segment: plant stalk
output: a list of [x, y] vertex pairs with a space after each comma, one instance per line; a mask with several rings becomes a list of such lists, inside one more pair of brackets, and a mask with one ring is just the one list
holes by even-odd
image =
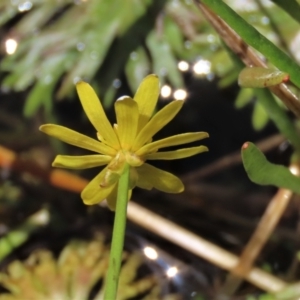
[[130, 166], [126, 164], [123, 172], [119, 180], [118, 187], [118, 191], [116, 207], [112, 239], [110, 256], [109, 261], [108, 271], [106, 275], [105, 286], [104, 299], [108, 300], [112, 300], [116, 299], [117, 294], [119, 277], [122, 259], [123, 248], [124, 244], [124, 239], [126, 226], [127, 208], [128, 199], [129, 177]]

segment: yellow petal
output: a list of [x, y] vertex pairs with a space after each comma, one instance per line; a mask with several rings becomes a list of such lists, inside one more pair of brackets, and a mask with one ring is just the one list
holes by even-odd
[[136, 186], [143, 189], [150, 190], [154, 187], [153, 186], [149, 181], [148, 183], [147, 178], [143, 177], [140, 177], [136, 184]]
[[138, 179], [138, 174], [135, 168], [136, 167], [130, 167], [129, 185], [129, 189], [133, 190], [132, 189], [136, 186], [136, 183]]
[[108, 168], [105, 175], [103, 179], [100, 183], [100, 186], [103, 187], [107, 187], [112, 185], [116, 183], [120, 178], [120, 174], [117, 172], [111, 171], [108, 166]]
[[72, 145], [92, 151], [103, 154], [113, 156], [116, 154], [116, 150], [115, 150], [108, 146], [96, 140], [79, 133], [70, 129], [66, 127], [61, 126], [52, 124], [47, 124], [40, 126], [40, 130], [45, 133], [62, 141]]
[[53, 167], [67, 168], [74, 169], [82, 169], [95, 167], [100, 166], [107, 164], [111, 161], [112, 157], [111, 156], [103, 155], [93, 155], [77, 156], [73, 156], [57, 155], [55, 159], [52, 164]]
[[147, 187], [147, 189], [151, 189], [153, 187], [161, 191], [169, 193], [179, 193], [184, 190], [184, 186], [179, 178], [172, 174], [145, 163], [141, 167], [137, 167], [136, 169], [138, 173], [139, 177], [137, 182], [137, 186], [142, 188]]
[[107, 169], [107, 167], [106, 167], [95, 177], [94, 177], [84, 189], [81, 193], [81, 197], [86, 205], [92, 205], [100, 202], [107, 198], [108, 196], [113, 190], [117, 182], [107, 187], [100, 187], [100, 183], [101, 183], [106, 173]]
[[152, 117], [152, 118], [143, 128], [138, 134], [137, 138], [135, 140], [134, 145], [132, 149], [133, 151], [137, 151], [140, 148], [148, 141], [152, 138], [154, 134], [155, 134], [168, 123], [172, 120], [179, 111], [183, 105], [184, 101], [179, 100], [171, 102], [167, 105]]
[[100, 188], [99, 186], [99, 190], [98, 190], [90, 197], [84, 197], [81, 192], [81, 197], [85, 205], [92, 205], [97, 204], [101, 202], [107, 198], [113, 190], [115, 186], [118, 183], [116, 183], [111, 186], [104, 188]]
[[193, 147], [182, 149], [170, 151], [160, 152], [145, 155], [145, 159], [150, 160], [171, 160], [184, 158], [188, 157], [204, 152], [208, 151], [208, 148], [205, 146], [199, 146], [197, 147]]
[[209, 137], [208, 133], [204, 132], [196, 132], [194, 133], [187, 133], [175, 135], [167, 138], [163, 139], [147, 144], [141, 148], [136, 152], [136, 155], [141, 156], [142, 156], [150, 152], [150, 153], [161, 148], [179, 145], [189, 143]]
[[128, 150], [130, 149], [136, 136], [138, 121], [139, 117], [138, 104], [131, 98], [126, 96], [119, 99], [115, 102], [115, 109], [118, 127], [117, 131], [122, 148]]
[[114, 188], [110, 194], [108, 195], [106, 199], [107, 205], [108, 206], [110, 210], [115, 211], [116, 207], [117, 198], [118, 190], [118, 185], [117, 183], [114, 187]]
[[157, 76], [153, 74], [151, 74], [144, 78], [144, 79], [140, 85], [134, 97], [134, 99], [138, 104], [140, 117], [139, 118], [138, 131], [140, 131], [145, 125], [148, 121], [152, 115], [158, 99], [159, 95], [159, 80]]
[[76, 84], [77, 91], [82, 105], [85, 112], [90, 121], [103, 138], [106, 140], [106, 143], [115, 149], [119, 149], [119, 142], [117, 137], [108, 119], [107, 118], [100, 101], [98, 97], [93, 89], [90, 85], [82, 81]]

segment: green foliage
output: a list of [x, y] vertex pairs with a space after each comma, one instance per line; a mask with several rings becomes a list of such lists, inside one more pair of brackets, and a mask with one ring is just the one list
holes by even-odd
[[285, 287], [285, 288], [278, 292], [273, 294], [263, 294], [257, 297], [251, 296], [247, 297], [247, 300], [294, 300], [299, 299], [300, 295], [300, 284], [299, 282], [295, 282], [297, 283], [290, 284]]
[[151, 52], [154, 63], [153, 64], [153, 70], [155, 74], [167, 73], [169, 79], [173, 86], [182, 87], [183, 85], [182, 77], [177, 70], [177, 66], [175, 57], [174, 57], [168, 44], [163, 40], [154, 32], [151, 32], [148, 36], [146, 41], [148, 48]]
[[252, 116], [252, 120], [253, 128], [258, 131], [262, 130], [268, 122], [269, 121], [269, 117], [262, 105], [258, 102], [254, 107]]
[[[232, 5], [231, 1], [227, 1], [233, 9], [238, 13], [250, 24], [262, 34], [268, 38], [273, 44], [287, 52], [292, 56], [295, 55], [290, 49], [286, 48], [286, 45], [291, 43], [296, 37], [298, 24], [294, 21], [281, 9], [273, 5], [263, 6], [262, 2], [258, 1], [251, 3], [249, 1], [249, 5], [239, 9]], [[265, 92], [260, 92], [254, 89], [252, 92], [241, 89], [236, 99], [235, 104], [236, 108], [242, 108], [247, 105], [252, 104], [254, 108], [253, 109], [252, 122], [254, 129], [259, 130], [263, 129], [268, 122], [270, 116], [269, 109], [266, 109], [265, 105], [261, 105], [262, 102], [266, 103], [263, 98], [268, 98]], [[236, 75], [232, 70], [229, 74], [225, 75], [220, 82], [222, 87], [223, 82], [229, 82], [236, 81]], [[234, 61], [236, 69], [241, 69], [245, 66], [235, 57], [231, 52], [229, 57]], [[278, 102], [282, 110], [283, 108], [282, 102]], [[238, 26], [239, 30], [242, 30], [242, 26]], [[255, 3], [260, 4], [260, 6], [256, 7]], [[229, 49], [225, 46], [227, 51], [232, 51]], [[263, 41], [262, 39], [259, 43]]]
[[289, 78], [288, 74], [280, 71], [278, 70], [272, 70], [267, 68], [259, 67], [245, 67], [240, 73], [238, 79], [238, 83], [241, 87], [254, 88], [263, 88], [272, 86], [277, 85], [283, 82], [287, 82]]
[[269, 162], [261, 151], [252, 143], [246, 142], [243, 146], [241, 151], [243, 162], [244, 167], [251, 181], [258, 184], [263, 185], [273, 185], [280, 188], [285, 188], [290, 190], [300, 195], [300, 178], [292, 174], [289, 169], [281, 165], [277, 165]]
[[300, 68], [297, 63], [279, 48], [262, 35], [261, 33], [248, 23], [233, 10], [221, 0], [201, 0], [216, 13], [220, 15], [225, 22], [238, 33], [243, 40], [262, 54], [275, 66], [282, 71], [288, 73], [292, 82], [298, 87], [300, 87]]
[[[0, 3], [0, 25], [4, 25], [13, 20], [13, 26], [4, 39], [13, 38], [19, 43], [16, 53], [6, 56], [2, 62], [0, 71], [6, 72], [1, 86], [16, 91], [30, 90], [23, 112], [30, 118], [41, 106], [48, 112], [52, 112], [53, 100], [64, 99], [74, 94], [74, 82], [81, 78], [92, 83], [101, 92], [105, 105], [110, 105], [118, 88], [113, 83], [124, 69], [128, 84], [133, 92], [146, 74], [153, 73], [159, 74], [161, 83], [170, 83], [173, 88], [183, 88], [184, 82], [177, 66], [178, 60], [186, 60], [191, 63], [202, 57], [211, 61], [211, 71], [221, 79], [219, 86], [225, 87], [235, 82], [238, 74], [228, 55], [220, 45], [216, 34], [199, 13], [192, 1], [150, 0], [106, 1], [92, 0], [86, 1], [56, 0], [40, 1], [31, 1], [33, 8], [27, 10], [9, 1]], [[276, 16], [267, 22], [265, 14], [257, 5], [247, 9], [232, 0], [226, 1], [249, 23], [280, 47], [283, 38], [287, 43], [292, 39], [298, 27], [296, 22], [291, 22], [291, 18], [279, 8], [274, 5], [268, 8], [269, 15]], [[259, 107], [254, 109], [253, 122], [257, 130], [263, 128], [267, 121], [266, 114]], [[274, 32], [274, 24], [279, 28], [280, 32]]]
[[[253, 107], [252, 121], [253, 127], [254, 129], [258, 131], [264, 128], [267, 123], [268, 123], [269, 119], [269, 117], [262, 105], [261, 105], [258, 100]], [[249, 104], [253, 102], [253, 100], [257, 98], [256, 97], [254, 89], [250, 88], [241, 88], [235, 101], [235, 107], [239, 109], [244, 107]]]
[[39, 211], [31, 216], [22, 224], [17, 228], [10, 231], [0, 239], [0, 261], [4, 259], [8, 255], [16, 248], [23, 244], [28, 239], [31, 234], [42, 226], [47, 224], [49, 221], [49, 212], [43, 209]]
[[[114, 40], [125, 34], [137, 20], [145, 15], [151, 4], [151, 1], [98, 1], [93, 0], [76, 4], [71, 1], [64, 1], [48, 1], [44, 3], [39, 1], [33, 2], [33, 7], [31, 11], [27, 12], [15, 26], [13, 32], [7, 36], [15, 39], [19, 42], [19, 46], [15, 54], [5, 58], [0, 69], [8, 73], [2, 84], [6, 88], [21, 91], [28, 88], [33, 84], [33, 88], [30, 93], [25, 108], [26, 116], [32, 116], [41, 105], [50, 107], [53, 92], [58, 84], [56, 99], [63, 99], [73, 91], [75, 81], [81, 78], [89, 81], [93, 79], [105, 59]], [[7, 11], [12, 10], [11, 17], [17, 15], [19, 6], [13, 6], [10, 2], [0, 6], [0, 20], [8, 21]]]
[[289, 14], [299, 23], [300, 23], [300, 7], [297, 1], [295, 0], [291, 0], [287, 1], [283, 0], [273, 0], [274, 4], [275, 3], [283, 9]]
[[[95, 239], [89, 242], [79, 241], [71, 241], [62, 251], [57, 260], [50, 251], [41, 249], [34, 251], [24, 263], [16, 259], [8, 265], [6, 273], [0, 273], [0, 283], [7, 288], [8, 292], [0, 294], [0, 300], [22, 300], [26, 299], [37, 300], [43, 299], [47, 300], [58, 299], [80, 300], [91, 299], [98, 300], [103, 298], [103, 287], [97, 287], [94, 291], [93, 297], [90, 297], [91, 289], [105, 276], [109, 255], [109, 249], [104, 243], [104, 237], [100, 235]], [[123, 300], [141, 296], [145, 300], [149, 299], [154, 300], [166, 299], [179, 300], [179, 296], [174, 294], [170, 294], [165, 297], [161, 296], [161, 289], [156, 278], [152, 275], [148, 275], [138, 278], [137, 272], [143, 262], [142, 258], [138, 253], [129, 254], [124, 252], [123, 259], [123, 265], [121, 270], [119, 291], [117, 299]]]

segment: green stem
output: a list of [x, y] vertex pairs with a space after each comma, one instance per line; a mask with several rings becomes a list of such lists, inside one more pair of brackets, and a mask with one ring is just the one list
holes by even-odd
[[197, 2], [202, 2], [225, 21], [246, 43], [254, 48], [261, 53], [275, 66], [282, 71], [287, 73], [290, 75], [290, 79], [296, 86], [300, 88], [300, 68], [298, 64], [281, 50], [261, 34], [253, 27], [250, 25], [240, 16], [226, 4], [221, 0], [194, 0]]
[[108, 270], [106, 277], [105, 284], [105, 288], [104, 299], [115, 300], [117, 295], [119, 277], [122, 259], [125, 231], [126, 227], [127, 205], [128, 199], [129, 177], [130, 166], [127, 163], [124, 168], [124, 171], [120, 178], [118, 185], [118, 193], [116, 207], [112, 239]]

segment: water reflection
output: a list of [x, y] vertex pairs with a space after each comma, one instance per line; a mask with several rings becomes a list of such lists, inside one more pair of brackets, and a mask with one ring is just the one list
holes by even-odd
[[18, 5], [18, 10], [21, 12], [29, 11], [32, 7], [33, 6], [32, 2], [28, 1], [26, 1]]
[[5, 41], [5, 45], [6, 53], [10, 55], [14, 54], [17, 48], [18, 44], [16, 40], [12, 39], [8, 39]]
[[174, 93], [173, 95], [176, 100], [185, 100], [187, 97], [187, 91], [182, 89], [177, 89]]
[[208, 279], [201, 269], [196, 269], [193, 265], [182, 260], [188, 257], [182, 257], [177, 249], [173, 250], [174, 255], [179, 255], [178, 257], [172, 256], [169, 251], [165, 252], [160, 246], [153, 244], [142, 237], [131, 233], [126, 236], [126, 244], [132, 249], [140, 248], [141, 253], [145, 258], [145, 263], [158, 280], [160, 283], [163, 295], [173, 294], [180, 297], [174, 299], [197, 299], [196, 297], [208, 295], [209, 283]]
[[170, 96], [172, 92], [172, 90], [170, 86], [168, 85], [164, 85], [163, 87], [162, 85], [161, 91], [161, 95], [163, 98], [167, 98], [170, 97]]

